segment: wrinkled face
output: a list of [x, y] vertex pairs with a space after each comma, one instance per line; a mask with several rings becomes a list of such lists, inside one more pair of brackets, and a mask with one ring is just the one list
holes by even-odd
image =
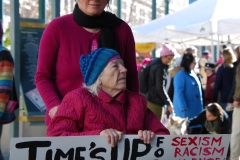
[[164, 64], [169, 65], [172, 61], [174, 57], [174, 55], [170, 55], [172, 56], [165, 56], [161, 57], [163, 65]]
[[121, 91], [126, 89], [126, 74], [127, 70], [124, 66], [124, 64], [122, 60], [120, 59], [116, 59], [114, 60], [109, 62], [99, 77], [100, 88], [107, 93], [112, 96], [114, 96]]
[[213, 121], [217, 119], [219, 117], [212, 115], [212, 113], [207, 110], [206, 111], [206, 119], [209, 121]]
[[101, 14], [106, 6], [108, 2], [108, 0], [77, 0], [78, 5], [80, 10], [86, 14], [90, 16], [97, 16]]

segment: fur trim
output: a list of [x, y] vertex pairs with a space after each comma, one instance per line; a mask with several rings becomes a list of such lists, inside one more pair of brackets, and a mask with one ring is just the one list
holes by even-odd
[[174, 77], [177, 72], [181, 70], [184, 70], [184, 68], [180, 66], [179, 66], [177, 67], [176, 67], [170, 70], [169, 71], [171, 77]]

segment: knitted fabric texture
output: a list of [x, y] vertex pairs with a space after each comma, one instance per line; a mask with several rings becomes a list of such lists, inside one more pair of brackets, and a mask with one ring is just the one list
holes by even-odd
[[80, 59], [80, 67], [85, 84], [88, 86], [92, 85], [97, 79], [98, 77], [104, 69], [107, 64], [112, 57], [120, 54], [116, 51], [111, 49], [105, 48], [100, 48], [96, 50], [87, 55], [82, 55]]
[[162, 48], [160, 52], [160, 56], [163, 57], [164, 56], [168, 56], [175, 55], [175, 49], [171, 46], [167, 44], [163, 44]]
[[107, 129], [112, 128], [125, 133], [123, 134], [137, 134], [139, 130], [149, 130], [153, 132], [158, 135], [169, 135], [169, 131], [163, 126], [155, 114], [151, 110], [147, 108], [147, 103], [145, 97], [137, 93], [132, 92], [128, 91], [121, 92], [118, 96], [114, 98], [99, 89], [99, 96], [93, 96], [86, 88], [80, 88], [71, 92], [65, 96], [60, 106], [58, 111], [54, 117], [50, 122], [48, 128], [47, 132], [47, 136], [76, 136], [95, 135], [99, 135], [101, 131]]

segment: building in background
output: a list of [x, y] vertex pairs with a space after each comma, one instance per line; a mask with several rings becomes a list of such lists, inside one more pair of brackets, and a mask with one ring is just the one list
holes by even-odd
[[[150, 22], [152, 19], [152, 0], [122, 0], [121, 3], [121, 18], [128, 23], [131, 27]], [[23, 18], [38, 18], [39, 14], [38, 9], [40, 0], [19, 0], [20, 6], [20, 17]], [[168, 0], [169, 2], [169, 13], [173, 13], [174, 12], [182, 9], [188, 6], [190, 2], [195, 0]], [[75, 0], [59, 0], [61, 4], [60, 5], [60, 15], [63, 15], [68, 14], [72, 12], [75, 4]], [[4, 4], [4, 28], [8, 28], [10, 20], [10, 0], [3, 0]], [[157, 7], [156, 14], [156, 18], [162, 17], [165, 15], [164, 12], [165, 0], [156, 0]], [[51, 21], [51, 0], [45, 0], [46, 6], [46, 21], [47, 23]], [[116, 14], [117, 14], [117, 1], [119, 0], [111, 0], [110, 9], [106, 8], [108, 10]]]
[[[122, 0], [121, 3], [122, 8], [121, 11], [121, 18], [127, 22], [131, 27], [147, 23], [151, 21], [152, 19], [152, 0]], [[187, 0], [169, 0], [169, 13], [173, 13], [174, 12], [182, 9], [188, 6], [189, 5], [189, 1]], [[159, 18], [164, 16], [166, 14], [164, 13], [165, 7], [165, 0], [156, 0], [156, 4], [157, 4], [156, 8], [157, 8], [156, 18]], [[117, 14], [117, 0], [112, 0], [110, 8], [113, 13]]]

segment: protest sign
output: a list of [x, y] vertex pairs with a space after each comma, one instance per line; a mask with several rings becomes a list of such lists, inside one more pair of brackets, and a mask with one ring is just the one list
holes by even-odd
[[19, 138], [12, 138], [10, 146], [10, 160], [65, 160], [63, 159], [72, 160], [86, 160], [90, 159], [111, 160], [162, 160], [225, 160], [229, 145], [230, 135], [189, 135], [175, 136], [171, 135], [165, 136], [156, 136], [150, 144], [145, 144], [135, 135], [125, 135], [122, 140], [116, 147], [112, 148], [103, 136], [92, 136], [58, 137], [41, 137]]

